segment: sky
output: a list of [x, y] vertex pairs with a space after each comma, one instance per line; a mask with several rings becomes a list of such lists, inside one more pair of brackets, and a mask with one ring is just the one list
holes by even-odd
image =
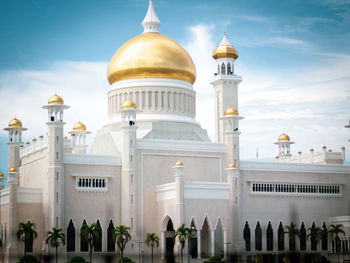
[[[312, 148], [319, 152], [323, 145], [338, 152], [342, 146], [346, 146], [346, 160], [350, 161], [350, 129], [343, 128], [350, 120], [350, 0], [292, 0], [288, 1], [270, 0], [248, 0], [244, 1], [226, 0], [217, 1], [207, 0], [154, 0], [155, 10], [161, 22], [160, 32], [181, 44], [191, 56], [197, 68], [197, 79], [194, 85], [197, 96], [197, 119], [208, 132], [211, 139], [215, 142], [214, 119], [214, 91], [209, 82], [216, 69], [211, 53], [220, 42], [224, 32], [240, 55], [235, 64], [235, 73], [244, 77], [239, 87], [239, 113], [246, 118], [240, 122], [240, 146], [242, 159], [256, 159], [257, 151], [260, 160], [273, 160], [278, 148], [273, 144], [281, 133], [286, 132], [295, 143], [291, 150], [294, 155], [300, 150], [305, 154]], [[72, 129], [75, 122], [82, 121], [92, 133], [87, 142], [92, 142], [97, 130], [103, 126], [107, 119], [107, 92], [109, 88], [106, 75], [108, 62], [120, 46], [143, 31], [141, 24], [148, 7], [148, 0], [106, 0], [102, 1], [84, 0], [64, 0], [58, 1], [36, 0], [1, 0], [0, 17], [0, 92], [1, 103], [0, 127], [7, 127], [9, 121], [16, 116], [28, 130], [23, 135], [25, 141], [46, 133], [46, 112], [41, 107], [53, 93], [57, 92], [71, 108], [65, 112], [65, 134]], [[0, 171], [7, 171], [7, 133], [0, 130]]]

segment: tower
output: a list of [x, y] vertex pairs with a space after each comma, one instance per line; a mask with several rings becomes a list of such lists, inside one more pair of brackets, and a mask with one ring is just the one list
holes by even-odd
[[184, 165], [182, 161], [177, 161], [173, 167], [172, 167], [175, 171], [174, 178], [175, 176], [176, 192], [176, 206], [177, 210], [176, 213], [178, 217], [178, 224], [180, 225], [185, 224], [184, 205], [184, 172], [183, 174]]
[[273, 144], [275, 144], [279, 146], [279, 153], [276, 158], [277, 159], [279, 160], [289, 158], [291, 157], [290, 149], [290, 145], [295, 143], [291, 141], [289, 136], [286, 134], [284, 133], [279, 136], [278, 141]]
[[76, 154], [86, 154], [87, 145], [86, 142], [86, 135], [91, 133], [91, 132], [86, 130], [86, 126], [81, 122], [77, 122], [73, 127], [73, 131], [68, 132], [72, 135], [72, 152]]
[[132, 100], [128, 100], [123, 103], [121, 107], [122, 113], [122, 133], [123, 137], [122, 148], [122, 165], [121, 188], [121, 224], [131, 227], [131, 234], [136, 240], [138, 237], [137, 228], [136, 230], [137, 223], [135, 219], [136, 211], [135, 201], [137, 202], [135, 195], [135, 185], [138, 180], [135, 175], [135, 168], [134, 163], [135, 157], [136, 134], [137, 126], [135, 126], [136, 116], [136, 105]]
[[239, 120], [244, 119], [244, 117], [240, 116], [236, 108], [232, 107], [228, 107], [224, 112], [224, 116], [219, 119], [222, 120], [223, 134], [223, 141], [226, 145], [226, 163], [233, 164], [237, 167], [239, 167], [239, 136], [241, 133], [239, 130]]
[[22, 127], [22, 123], [19, 119], [15, 118], [9, 122], [9, 123], [7, 128], [3, 128], [6, 132], [7, 130], [9, 135], [7, 145], [8, 143], [8, 169], [13, 168], [17, 168], [15, 169], [19, 170], [20, 164], [20, 146], [22, 143], [22, 131], [28, 130], [26, 128]]
[[44, 203], [46, 217], [45, 218], [45, 232], [46, 232], [53, 227], [64, 229], [64, 179], [63, 150], [63, 139], [64, 141], [63, 132], [64, 125], [63, 118], [63, 111], [69, 108], [69, 106], [65, 105], [63, 99], [56, 94], [49, 98], [48, 104], [42, 107], [43, 108], [48, 110], [48, 119], [47, 123], [48, 129], [48, 170], [45, 193], [46, 199]]
[[215, 91], [215, 110], [216, 136], [219, 143], [224, 143], [224, 137], [223, 124], [220, 120], [220, 118], [226, 109], [230, 107], [235, 107], [233, 108], [238, 109], [238, 84], [242, 81], [242, 77], [235, 74], [234, 70], [234, 66], [235, 60], [239, 57], [237, 50], [231, 45], [227, 39], [226, 34], [224, 36], [221, 42], [217, 48], [213, 52], [212, 57], [216, 60], [217, 66], [217, 71], [214, 75], [214, 77], [211, 81], [211, 83], [214, 87]]
[[[348, 128], [350, 129], [350, 121], [349, 119], [349, 124], [343, 127]], [[350, 142], [350, 138], [348, 141]]]

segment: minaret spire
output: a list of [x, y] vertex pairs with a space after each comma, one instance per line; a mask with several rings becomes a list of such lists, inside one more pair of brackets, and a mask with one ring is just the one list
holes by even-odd
[[157, 16], [153, 6], [153, 0], [149, 0], [149, 5], [147, 13], [142, 23], [142, 25], [144, 28], [144, 33], [147, 32], [159, 32], [158, 29], [161, 23]]
[[231, 45], [231, 44], [228, 40], [226, 34], [226, 32], [224, 32], [224, 35], [222, 40], [219, 45], [221, 46], [224, 45]]

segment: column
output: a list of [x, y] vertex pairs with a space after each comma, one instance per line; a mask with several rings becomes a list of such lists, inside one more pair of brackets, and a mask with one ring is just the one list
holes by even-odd
[[197, 230], [197, 249], [198, 259], [201, 259], [201, 230]]
[[215, 229], [210, 229], [210, 242], [211, 240], [210, 245], [210, 256], [214, 256], [215, 254]]
[[228, 244], [225, 243], [229, 242], [227, 240], [227, 229], [225, 228], [223, 228], [223, 232], [224, 246], [224, 259], [228, 258], [227, 257], [227, 250]]
[[160, 234], [161, 250], [161, 260], [165, 260], [165, 253], [166, 249], [165, 251], [166, 246], [165, 231], [166, 230], [161, 230]]

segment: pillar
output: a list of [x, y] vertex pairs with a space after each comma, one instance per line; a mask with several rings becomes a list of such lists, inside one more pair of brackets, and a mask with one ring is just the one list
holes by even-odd
[[198, 259], [201, 259], [201, 230], [197, 230], [197, 249]]
[[215, 229], [211, 228], [210, 231], [210, 256], [214, 256], [215, 254]]

